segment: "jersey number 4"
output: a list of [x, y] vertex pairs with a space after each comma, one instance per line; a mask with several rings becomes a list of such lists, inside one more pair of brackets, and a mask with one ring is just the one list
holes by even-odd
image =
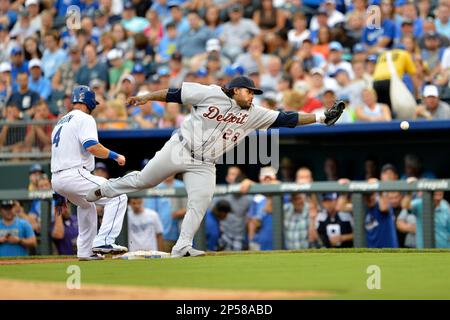
[[52, 144], [55, 144], [55, 147], [58, 147], [60, 139], [60, 135], [62, 130], [62, 125], [57, 131], [54, 136], [53, 139]]

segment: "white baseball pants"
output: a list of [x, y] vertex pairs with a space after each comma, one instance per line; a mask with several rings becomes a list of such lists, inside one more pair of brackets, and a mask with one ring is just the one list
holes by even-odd
[[121, 230], [125, 213], [127, 208], [127, 196], [123, 195], [109, 199], [103, 198], [96, 202], [96, 204], [104, 205], [104, 212], [101, 226], [97, 235], [97, 213], [95, 204], [86, 201], [85, 198], [89, 190], [107, 181], [105, 178], [93, 175], [84, 168], [73, 168], [52, 174], [52, 187], [54, 191], [66, 197], [69, 201], [77, 206], [78, 228], [79, 232], [77, 240], [77, 257], [88, 257], [92, 255], [92, 248], [97, 246], [108, 245], [114, 243]]
[[154, 187], [172, 175], [179, 173], [183, 173], [183, 178], [188, 197], [187, 207], [187, 211], [182, 223], [179, 239], [172, 250], [179, 251], [187, 247], [192, 246], [194, 236], [200, 226], [201, 222], [212, 199], [215, 187], [216, 179], [216, 171], [215, 164], [211, 162], [203, 162], [193, 158], [180, 141], [178, 134], [174, 134], [168, 142], [154, 156], [141, 171], [135, 171], [117, 179], [111, 179], [101, 185], [101, 189], [102, 195], [111, 198], [123, 194]]

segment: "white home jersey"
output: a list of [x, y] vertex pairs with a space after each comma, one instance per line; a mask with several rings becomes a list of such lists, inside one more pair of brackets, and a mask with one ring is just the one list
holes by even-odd
[[141, 250], [147, 251], [158, 250], [157, 241], [157, 234], [163, 234], [163, 229], [162, 224], [157, 213], [155, 211], [145, 208], [143, 213], [137, 214], [128, 206], [128, 232], [129, 252]]
[[231, 149], [241, 142], [246, 136], [256, 129], [267, 129], [272, 125], [280, 112], [253, 105], [248, 109], [243, 109], [232, 99], [227, 96], [222, 90], [220, 86], [214, 85], [205, 86], [197, 83], [183, 82], [181, 90], [181, 99], [183, 103], [192, 105], [191, 115], [181, 125], [180, 131], [184, 143], [193, 151], [196, 156], [202, 156], [206, 159], [215, 160], [227, 151]]
[[83, 167], [89, 171], [93, 171], [95, 166], [94, 156], [84, 149], [83, 144], [88, 141], [98, 141], [98, 135], [96, 123], [92, 116], [79, 110], [73, 110], [59, 120], [52, 132], [52, 137], [51, 173], [72, 168]]

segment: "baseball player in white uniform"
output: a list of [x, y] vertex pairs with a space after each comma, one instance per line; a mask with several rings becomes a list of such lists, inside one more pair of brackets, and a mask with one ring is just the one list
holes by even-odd
[[87, 202], [85, 198], [89, 190], [104, 183], [107, 179], [91, 174], [95, 165], [94, 157], [114, 159], [119, 165], [123, 166], [126, 160], [124, 156], [111, 151], [98, 142], [98, 134], [95, 120], [90, 114], [97, 104], [94, 93], [88, 86], [78, 86], [73, 89], [72, 96], [72, 102], [73, 110], [59, 120], [52, 132], [52, 152], [51, 159], [52, 187], [55, 192], [56, 206], [65, 205], [65, 198], [77, 206], [77, 214], [79, 230], [77, 241], [77, 255], [80, 260], [94, 260], [103, 259], [102, 254], [117, 254], [127, 252], [127, 248], [115, 244], [115, 240], [121, 231], [123, 219], [127, 208], [127, 195], [121, 195], [107, 199], [102, 199], [96, 202], [104, 207], [104, 213], [101, 226], [97, 235], [97, 211], [94, 203]]
[[215, 161], [223, 154], [235, 146], [254, 130], [281, 127], [291, 127], [319, 122], [331, 125], [335, 123], [342, 113], [346, 105], [341, 101], [336, 102], [331, 109], [325, 111], [324, 115], [307, 114], [296, 112], [280, 112], [253, 105], [252, 101], [255, 94], [262, 94], [262, 90], [256, 88], [252, 80], [244, 76], [233, 78], [225, 89], [216, 85], [207, 86], [195, 83], [184, 82], [181, 88], [171, 88], [152, 92], [142, 96], [132, 97], [126, 102], [132, 105], [141, 105], [150, 100], [181, 103], [192, 105], [191, 113], [181, 126], [141, 171], [134, 171], [118, 179], [111, 179], [99, 186], [94, 187], [85, 198], [89, 201], [96, 201], [103, 197], [115, 197], [119, 195], [155, 186], [173, 174], [182, 173], [188, 197], [187, 212], [183, 221], [179, 238], [171, 253], [171, 257], [201, 256], [205, 253], [192, 247], [194, 236], [198, 229], [212, 198], [216, 182]]

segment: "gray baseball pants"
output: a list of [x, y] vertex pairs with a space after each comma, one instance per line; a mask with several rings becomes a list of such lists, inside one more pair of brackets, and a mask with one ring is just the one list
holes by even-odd
[[188, 197], [187, 207], [187, 211], [181, 226], [181, 230], [179, 238], [172, 251], [179, 251], [193, 244], [193, 238], [199, 227], [213, 196], [216, 180], [216, 171], [215, 164], [211, 162], [206, 162], [192, 158], [189, 151], [181, 144], [178, 133], [173, 135], [148, 163], [141, 171], [134, 171], [120, 178], [115, 179], [111, 179], [101, 185], [101, 189], [102, 195], [111, 198], [123, 194], [154, 187], [172, 175], [179, 173], [183, 173], [183, 178]]

